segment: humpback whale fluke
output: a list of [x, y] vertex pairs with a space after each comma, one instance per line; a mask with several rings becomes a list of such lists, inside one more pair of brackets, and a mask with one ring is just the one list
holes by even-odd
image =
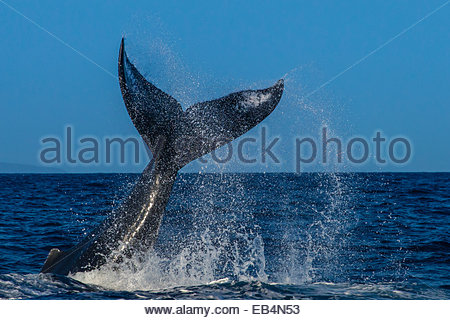
[[136, 253], [144, 252], [152, 247], [157, 237], [161, 219], [171, 192], [178, 170], [190, 162], [237, 138], [258, 124], [272, 112], [280, 100], [284, 89], [283, 80], [279, 80], [275, 85], [266, 89], [235, 92], [221, 98], [192, 105], [185, 112], [175, 99], [146, 80], [129, 60], [125, 51], [124, 39], [122, 39], [119, 54], [118, 69], [120, 86], [125, 105], [132, 122], [153, 154], [153, 159], [145, 169], [131, 192], [103, 223], [77, 245], [64, 252], [57, 249], [51, 250], [41, 271], [45, 273], [67, 274], [96, 269], [108, 261], [120, 262], [125, 257], [129, 257]]

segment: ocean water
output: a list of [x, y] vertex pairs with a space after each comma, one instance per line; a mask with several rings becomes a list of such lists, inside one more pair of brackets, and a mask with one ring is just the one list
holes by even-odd
[[134, 174], [24, 174], [0, 174], [0, 299], [397, 299], [450, 299], [450, 173], [341, 173], [267, 174], [184, 174], [178, 175], [161, 227], [157, 245], [141, 260], [133, 262], [134, 267], [114, 270], [107, 265], [98, 270], [66, 276], [38, 274], [50, 249], [56, 247], [64, 250], [75, 244], [88, 232], [107, 216], [131, 188], [138, 175]]

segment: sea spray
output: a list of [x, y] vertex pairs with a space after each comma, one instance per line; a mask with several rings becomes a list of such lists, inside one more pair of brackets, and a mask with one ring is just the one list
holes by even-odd
[[[160, 238], [154, 249], [142, 256], [134, 257], [126, 261], [119, 266], [113, 263], [106, 264], [99, 269], [84, 273], [78, 273], [71, 276], [76, 280], [116, 290], [152, 290], [183, 286], [202, 285], [225, 278], [231, 281], [268, 281], [265, 269], [264, 244], [251, 214], [245, 207], [244, 187], [239, 187], [239, 176], [208, 175], [207, 179], [197, 178], [197, 183], [190, 184], [196, 191], [195, 195], [188, 190], [183, 190], [172, 206], [186, 211], [187, 218], [179, 222], [179, 229], [165, 230], [166, 225], [163, 220]], [[166, 219], [170, 221], [172, 214], [181, 214], [169, 208]], [[230, 185], [230, 177], [235, 177], [233, 183]]]

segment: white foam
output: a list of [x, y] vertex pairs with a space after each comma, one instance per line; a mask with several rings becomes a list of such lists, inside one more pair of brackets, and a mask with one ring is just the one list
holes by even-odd
[[[125, 262], [119, 268], [113, 264], [107, 264], [96, 270], [69, 275], [73, 278], [84, 283], [91, 284], [114, 290], [134, 291], [139, 290], [158, 290], [177, 287], [212, 284], [219, 284], [233, 280], [244, 281], [267, 281], [267, 276], [264, 271], [265, 261], [261, 240], [259, 236], [249, 240], [248, 246], [253, 246], [252, 250], [244, 252], [236, 248], [232, 253], [226, 251], [225, 247], [218, 247], [214, 246], [206, 231], [199, 243], [195, 244], [190, 247], [183, 248], [180, 253], [170, 258], [163, 258], [154, 251], [150, 252], [141, 260], [133, 259]], [[229, 273], [229, 277], [224, 277], [221, 271], [226, 267]], [[223, 262], [225, 257], [227, 262], [224, 267]]]

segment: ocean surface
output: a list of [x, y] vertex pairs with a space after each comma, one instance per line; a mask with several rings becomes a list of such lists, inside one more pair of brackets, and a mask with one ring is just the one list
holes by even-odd
[[450, 299], [450, 173], [369, 173], [239, 174], [185, 174], [178, 175], [160, 230], [159, 239], [143, 260], [133, 262], [134, 268], [114, 270], [107, 265], [98, 270], [66, 276], [38, 274], [50, 249], [56, 247], [64, 250], [75, 244], [104, 219], [128, 192], [139, 175], [131, 174], [0, 174], [0, 299], [7, 299]]

